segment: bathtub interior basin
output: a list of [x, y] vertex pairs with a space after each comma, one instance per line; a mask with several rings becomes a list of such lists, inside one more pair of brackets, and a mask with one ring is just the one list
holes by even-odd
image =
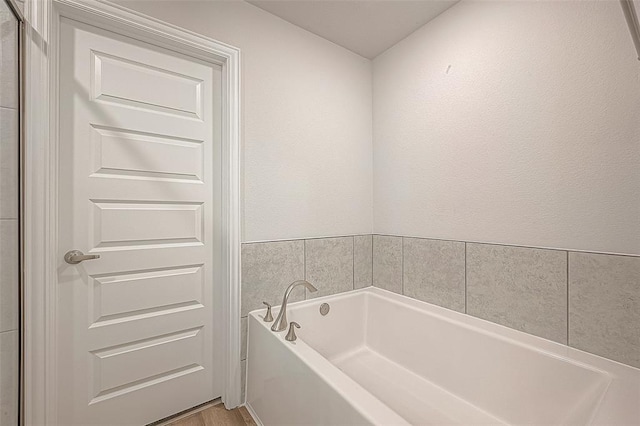
[[[348, 379], [365, 393], [399, 416], [395, 424], [434, 425], [444, 424], [583, 425], [629, 419], [639, 420], [637, 407], [631, 407], [631, 400], [640, 396], [640, 371], [552, 342], [458, 313], [374, 288], [290, 305], [289, 320], [300, 323], [297, 343], [286, 342], [278, 333], [267, 334], [299, 358], [348, 401], [358, 391], [345, 392], [325, 373], [330, 371], [327, 365]], [[259, 327], [268, 330], [256, 311], [250, 326], [250, 335]], [[253, 341], [250, 337], [249, 375], [259, 369], [251, 358]], [[323, 316], [318, 310], [322, 302], [330, 305], [329, 315]], [[363, 423], [389, 424], [369, 416]], [[368, 410], [360, 404], [358, 411]], [[601, 410], [604, 400], [608, 408]]]

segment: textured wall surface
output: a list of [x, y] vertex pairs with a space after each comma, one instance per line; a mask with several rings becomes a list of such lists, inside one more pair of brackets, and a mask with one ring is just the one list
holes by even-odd
[[188, 0], [146, 1], [116, 0], [120, 4], [154, 17], [240, 48], [242, 56], [243, 194], [243, 241], [253, 241], [368, 233], [372, 231], [372, 113], [371, 62], [347, 50], [291, 24], [243, 1], [194, 1]]
[[374, 60], [374, 64], [352, 53], [244, 2], [165, 1], [161, 2], [118, 0], [121, 4], [243, 49], [244, 196], [243, 242], [379, 232], [389, 234], [640, 255], [640, 122], [640, 70], [620, 7], [616, 2], [461, 2]]
[[631, 254], [640, 253], [640, 66], [619, 4], [615, 2], [470, 2], [462, 1], [374, 60], [374, 229], [375, 233]]

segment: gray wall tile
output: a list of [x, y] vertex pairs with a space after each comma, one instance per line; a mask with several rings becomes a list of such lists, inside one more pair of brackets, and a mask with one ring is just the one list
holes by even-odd
[[[0, 13], [1, 20], [0, 24], [2, 30], [0, 34], [0, 77], [0, 106], [14, 108], [18, 108], [18, 27], [17, 22], [11, 13]], [[6, 10], [7, 6], [2, 4], [2, 11]]]
[[[18, 214], [18, 112], [14, 109], [0, 108], [0, 219], [12, 220], [0, 220], [0, 425], [18, 425], [18, 387], [19, 373], [18, 354], [19, 346], [17, 329], [18, 325], [18, 224], [17, 220]], [[0, 13], [2, 20], [1, 24], [0, 57], [0, 107], [18, 108], [17, 22], [13, 18], [11, 13]], [[4, 12], [7, 6], [2, 7]]]
[[467, 313], [490, 321], [545, 338], [567, 344], [567, 275], [566, 252], [562, 251], [467, 243]]
[[19, 251], [18, 242], [18, 221], [14, 219], [9, 220], [0, 220], [0, 332], [17, 329], [18, 325], [18, 312], [19, 274], [18, 255]]
[[242, 317], [241, 320], [241, 351], [240, 358], [241, 360], [245, 360], [247, 356], [247, 349], [248, 327], [248, 317]]
[[[250, 243], [242, 245], [242, 297], [241, 316], [245, 316], [251, 311], [263, 307], [262, 302], [265, 301], [275, 306], [279, 306], [286, 288], [292, 281], [304, 279], [304, 240], [284, 241], [260, 243]], [[300, 289], [291, 294], [290, 302], [304, 300], [304, 292]]]
[[359, 235], [354, 237], [354, 288], [364, 288], [372, 285], [373, 263], [373, 244], [372, 235]]
[[381, 288], [401, 294], [402, 292], [402, 237], [378, 235], [373, 235], [373, 285], [377, 287]]
[[404, 260], [403, 274], [404, 278], [404, 295], [461, 312], [465, 312], [465, 243], [461, 242], [435, 240], [412, 238], [403, 238], [404, 248], [403, 252]]
[[[378, 235], [275, 242], [242, 244], [242, 336], [241, 359], [246, 360], [247, 312], [262, 307], [263, 299], [278, 307], [284, 290], [292, 281], [305, 278], [319, 287], [319, 296], [372, 285], [462, 312], [465, 302], [465, 277], [467, 313], [522, 331], [562, 343], [567, 343], [567, 313], [569, 313], [569, 342], [571, 346], [640, 368], [640, 281], [640, 257], [616, 256], [586, 253], [570, 253], [570, 262], [567, 266], [567, 253], [563, 251], [473, 243], [467, 243], [465, 264], [465, 242], [446, 241]], [[302, 300], [306, 295], [301, 291], [292, 294], [291, 301]], [[570, 273], [570, 283], [567, 283], [567, 267]], [[567, 286], [569, 290], [569, 308], [567, 304]], [[243, 360], [243, 375], [246, 364]]]
[[0, 108], [0, 218], [11, 218], [16, 219], [18, 216], [18, 171], [19, 160], [18, 153], [19, 146], [18, 129], [18, 112], [12, 109]]
[[310, 239], [305, 241], [305, 256], [306, 280], [313, 284], [319, 290], [314, 293], [306, 291], [307, 298], [312, 298], [353, 290], [354, 274], [353, 241], [353, 237], [339, 237], [335, 238]]
[[19, 378], [18, 369], [18, 331], [0, 332], [0, 425], [18, 425], [18, 382]]
[[569, 342], [570, 346], [640, 368], [640, 257], [633, 257], [584, 253], [569, 253]]

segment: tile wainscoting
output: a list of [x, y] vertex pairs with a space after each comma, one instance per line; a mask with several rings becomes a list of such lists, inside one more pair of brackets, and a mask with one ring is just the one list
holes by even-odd
[[293, 281], [306, 278], [320, 290], [313, 294], [301, 289], [292, 293], [290, 300], [295, 301], [347, 291], [372, 285], [545, 338], [630, 365], [640, 368], [640, 256], [615, 255], [501, 245], [374, 234], [338, 237], [247, 243], [242, 243], [242, 306], [241, 310], [243, 378], [246, 361], [247, 313], [263, 307], [263, 301], [279, 307], [284, 290]]
[[591, 253], [490, 244], [383, 235], [373, 235], [373, 285], [564, 344], [629, 365], [640, 368], [640, 260], [640, 256]]
[[281, 241], [246, 243], [242, 244], [242, 262], [241, 317], [242, 347], [241, 354], [244, 390], [244, 374], [246, 362], [247, 314], [251, 311], [264, 307], [263, 301], [278, 307], [281, 303], [284, 292], [288, 285], [297, 280], [306, 279], [318, 288], [318, 293], [311, 293], [302, 288], [296, 289], [288, 299], [293, 302], [347, 291], [372, 285], [372, 265], [373, 239], [372, 235], [354, 235], [356, 236], [332, 237]]

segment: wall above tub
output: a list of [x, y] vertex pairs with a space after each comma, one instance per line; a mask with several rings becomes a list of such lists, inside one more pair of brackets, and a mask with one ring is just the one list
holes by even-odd
[[373, 61], [374, 93], [374, 233], [389, 234], [640, 255], [640, 69], [619, 2], [487, 2], [461, 1]]
[[372, 62], [245, 2], [205, 2], [194, 0], [141, 1], [115, 0], [119, 4], [236, 46], [242, 50], [243, 115], [243, 241], [272, 240], [367, 233], [379, 233], [640, 255], [640, 120], [640, 70], [620, 5], [616, 2], [483, 2], [461, 1], [376, 58]]

